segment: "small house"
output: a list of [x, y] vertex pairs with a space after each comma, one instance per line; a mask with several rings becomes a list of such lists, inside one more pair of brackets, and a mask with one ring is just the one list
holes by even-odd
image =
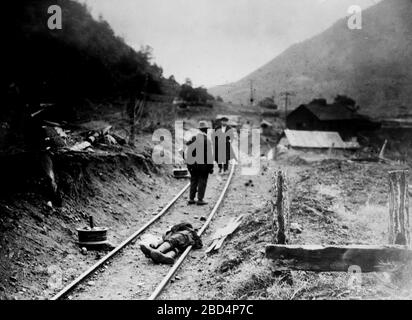
[[380, 125], [370, 120], [367, 116], [359, 114], [356, 110], [348, 106], [334, 103], [335, 104], [327, 104], [325, 100], [316, 100], [309, 104], [300, 106], [289, 114], [288, 114], [286, 122], [286, 128], [293, 130], [318, 131], [328, 131], [339, 132], [344, 137], [348, 137], [352, 136], [359, 131], [378, 129]]

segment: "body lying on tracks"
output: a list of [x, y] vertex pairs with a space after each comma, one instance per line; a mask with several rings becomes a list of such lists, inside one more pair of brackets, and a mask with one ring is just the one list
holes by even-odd
[[145, 256], [152, 259], [155, 263], [173, 264], [176, 256], [190, 246], [197, 249], [202, 247], [202, 241], [190, 223], [181, 223], [174, 226], [164, 235], [159, 243], [153, 244], [146, 244], [142, 243], [140, 247]]

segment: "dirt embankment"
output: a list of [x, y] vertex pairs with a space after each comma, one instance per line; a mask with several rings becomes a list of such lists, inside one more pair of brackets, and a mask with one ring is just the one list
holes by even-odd
[[[110, 227], [109, 240], [115, 245], [126, 238], [161, 206], [169, 201], [171, 192], [175, 192], [183, 184], [172, 179], [166, 169], [155, 166], [149, 153], [134, 154], [130, 153], [114, 153], [101, 151], [92, 153], [62, 153], [52, 156], [56, 177], [63, 202], [62, 208], [50, 207], [47, 203], [49, 199], [44, 180], [32, 170], [29, 176], [15, 172], [14, 176], [26, 177], [26, 181], [20, 185], [16, 183], [12, 192], [3, 192], [0, 201], [0, 299], [31, 299], [48, 298], [91, 265], [105, 253], [88, 251], [84, 256], [76, 245], [77, 237], [76, 227], [86, 226], [89, 215], [93, 216], [97, 225]], [[28, 155], [26, 159], [20, 159], [20, 167], [23, 172], [29, 164], [36, 163], [36, 159]]]
[[[287, 160], [267, 163], [268, 171], [252, 178], [254, 187], [246, 187], [245, 182], [251, 178], [238, 176], [235, 180], [219, 215], [231, 215], [246, 214], [242, 225], [232, 237], [226, 242], [219, 252], [211, 256], [199, 253], [202, 258], [198, 266], [185, 268], [180, 275], [181, 279], [177, 282], [180, 290], [169, 289], [163, 298], [246, 299], [341, 299], [410, 298], [412, 294], [412, 280], [407, 270], [390, 273], [378, 273], [362, 274], [362, 286], [352, 287], [348, 285], [349, 273], [339, 273], [292, 272], [293, 284], [282, 281], [273, 271], [269, 263], [264, 256], [265, 244], [272, 242], [272, 233], [270, 225], [270, 206], [268, 202], [271, 197], [272, 177], [274, 170], [281, 168], [287, 171], [290, 178], [291, 222], [298, 223], [302, 229], [302, 233], [292, 233], [290, 243], [295, 244], [347, 245], [354, 244], [387, 244], [388, 210], [388, 191], [387, 172], [395, 167], [378, 163], [358, 163], [345, 160], [325, 160], [309, 162], [302, 160], [300, 164], [292, 163]], [[190, 269], [203, 271], [195, 277], [190, 273]]]

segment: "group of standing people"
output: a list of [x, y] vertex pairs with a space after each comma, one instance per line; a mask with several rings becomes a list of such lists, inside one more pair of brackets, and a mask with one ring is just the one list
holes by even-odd
[[[211, 129], [207, 121], [200, 121], [198, 128], [200, 132], [196, 135], [187, 143], [187, 147], [185, 160], [191, 177], [189, 198], [188, 205], [206, 205], [204, 198], [209, 175], [213, 173], [214, 169], [214, 163], [217, 163], [219, 170], [219, 174], [227, 174], [230, 160], [235, 158], [232, 146], [232, 142], [234, 138], [234, 129], [228, 125], [228, 119], [224, 117], [220, 119], [219, 124], [213, 131], [209, 137], [208, 133]], [[197, 195], [197, 201], [195, 200]]]

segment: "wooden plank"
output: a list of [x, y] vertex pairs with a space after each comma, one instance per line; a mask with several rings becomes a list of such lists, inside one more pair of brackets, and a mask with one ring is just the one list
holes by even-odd
[[86, 149], [90, 147], [91, 147], [91, 143], [86, 141], [80, 143], [78, 143], [73, 146], [70, 148], [68, 149], [71, 151], [81, 151]]
[[405, 246], [368, 246], [364, 245], [348, 246], [334, 246], [306, 245], [266, 245], [266, 257], [274, 261], [274, 266], [279, 270], [296, 270], [322, 272], [335, 272], [333, 271], [347, 272], [350, 266], [359, 266], [363, 272], [375, 272], [389, 270], [396, 264], [400, 263], [404, 263], [412, 260], [412, 251]]
[[240, 216], [230, 219], [228, 224], [223, 228], [219, 229], [212, 238], [212, 243], [205, 252], [208, 253], [214, 250], [219, 250], [223, 244], [226, 238], [231, 234], [240, 226], [243, 215], [240, 215]]
[[231, 218], [226, 226], [217, 230], [213, 236], [212, 238], [213, 240], [218, 239], [220, 239], [227, 231], [229, 226], [234, 222], [236, 218], [234, 217], [232, 218]]
[[205, 253], [209, 253], [209, 252], [213, 251], [216, 245], [219, 240], [218, 239], [214, 239], [216, 240], [213, 240], [211, 244], [207, 249], [205, 252]]
[[223, 237], [218, 240], [217, 241], [216, 245], [214, 249], [215, 250], [219, 250], [223, 244], [223, 243], [226, 238], [227, 237]]
[[408, 170], [397, 170], [389, 172], [389, 244], [405, 245], [410, 246], [410, 236], [409, 213], [409, 203], [408, 180]]
[[243, 215], [230, 219], [228, 223], [225, 227], [220, 229], [213, 235], [212, 240], [219, 239], [222, 237], [228, 236], [229, 235], [235, 231], [240, 224], [240, 221], [243, 217]]
[[385, 159], [384, 155], [384, 151], [385, 152], [388, 141], [389, 140], [385, 140], [385, 141], [381, 149], [378, 157], [381, 159]]
[[223, 244], [227, 237], [231, 234], [240, 226], [241, 222], [242, 221], [238, 221], [233, 224], [227, 234], [224, 235], [219, 241], [216, 245], [215, 250], [219, 250], [220, 248]]

